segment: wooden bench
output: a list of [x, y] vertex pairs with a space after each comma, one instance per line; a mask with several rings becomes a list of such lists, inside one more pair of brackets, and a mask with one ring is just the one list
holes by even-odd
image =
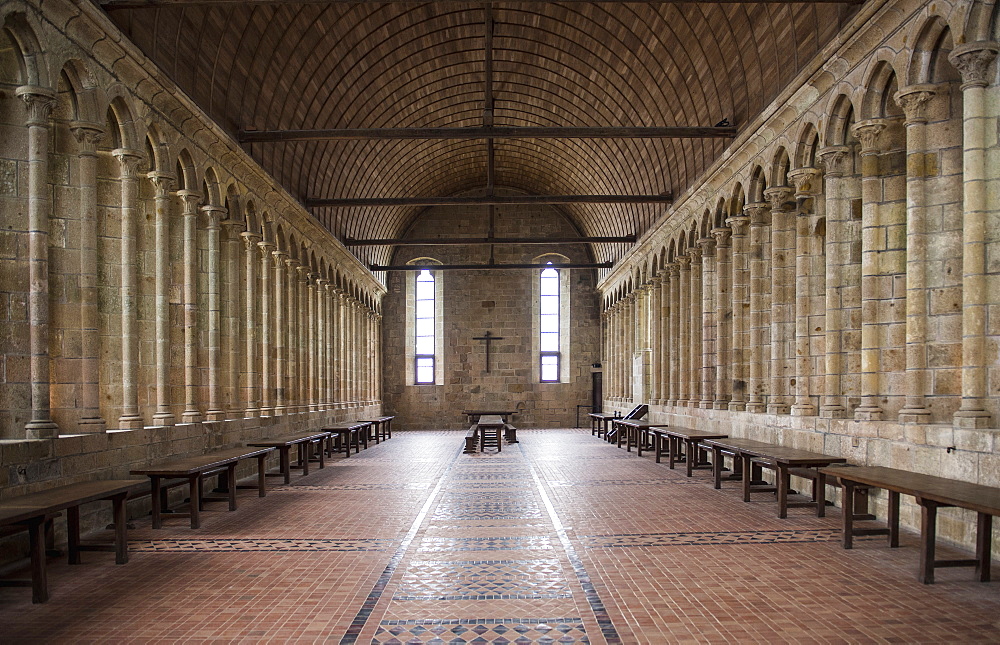
[[[899, 502], [901, 494], [912, 495], [921, 508], [921, 543], [918, 579], [925, 584], [934, 583], [934, 570], [938, 567], [974, 567], [980, 581], [990, 581], [992, 526], [992, 517], [1000, 514], [1000, 489], [972, 483], [883, 467], [867, 466], [829, 467], [819, 469], [824, 475], [837, 477], [844, 489], [843, 502], [843, 548], [850, 549], [853, 545], [853, 537], [857, 535], [888, 534], [890, 547], [897, 547], [899, 543]], [[975, 558], [941, 560], [935, 559], [937, 509], [943, 507], [959, 507], [977, 512], [976, 548]], [[853, 507], [854, 495], [850, 493], [857, 485], [886, 489], [889, 494], [887, 529], [855, 528], [853, 524], [856, 518]]]
[[[644, 404], [638, 404], [624, 416], [618, 418], [624, 420], [637, 420], [645, 416], [648, 411], [648, 406]], [[611, 424], [611, 428], [605, 434], [605, 440], [609, 442], [616, 441], [617, 439], [618, 430], [614, 424], [615, 419], [613, 417]], [[620, 447], [620, 441], [617, 441], [618, 447]]]
[[686, 476], [692, 477], [693, 469], [700, 467], [707, 467], [713, 465], [701, 460], [700, 453], [704, 450], [699, 447], [700, 442], [711, 439], [721, 439], [729, 437], [724, 433], [717, 433], [663, 425], [652, 428], [655, 439], [655, 463], [660, 463], [663, 450], [663, 443], [667, 444], [668, 466], [672, 469], [681, 456], [681, 445], [685, 447], [683, 459], [686, 465]]
[[[0, 527], [29, 531], [29, 547], [31, 566], [31, 580], [0, 580], [0, 586], [32, 586], [32, 602], [40, 604], [49, 600], [46, 565], [45, 525], [64, 510], [67, 514], [67, 532], [70, 565], [81, 564], [80, 551], [114, 551], [116, 564], [125, 564], [128, 560], [127, 540], [126, 499], [131, 495], [143, 494], [149, 490], [147, 482], [143, 480], [97, 480], [62, 486], [43, 491], [0, 500]], [[115, 528], [114, 545], [84, 545], [80, 538], [80, 506], [91, 502], [106, 500], [111, 501]]]
[[[258, 484], [259, 496], [266, 496], [265, 475], [265, 459], [274, 449], [269, 446], [262, 446], [257, 449], [237, 448], [201, 455], [190, 456], [131, 470], [131, 474], [148, 476], [151, 482], [150, 489], [152, 508], [152, 528], [161, 529], [163, 514], [189, 515], [191, 529], [200, 528], [200, 514], [206, 501], [212, 501], [216, 498], [204, 496], [203, 481], [205, 477], [220, 473], [225, 476], [224, 500], [228, 502], [230, 512], [237, 509], [235, 469], [239, 461], [256, 457], [258, 461]], [[189, 513], [181, 514], [168, 511], [166, 492], [170, 485], [164, 485], [164, 480], [180, 479], [179, 485], [186, 483], [189, 487]]]
[[372, 424], [372, 435], [368, 438], [374, 439], [377, 445], [380, 441], [391, 437], [391, 423], [395, 416], [382, 416], [368, 420], [362, 420], [362, 422]]
[[345, 452], [345, 458], [349, 458], [351, 453], [351, 445], [355, 447], [355, 454], [359, 453], [363, 445], [367, 450], [368, 440], [368, 430], [373, 422], [365, 421], [343, 422], [324, 427], [322, 430], [330, 434], [327, 452]]
[[476, 423], [482, 416], [500, 416], [505, 423], [510, 416], [516, 415], [517, 411], [505, 410], [465, 410], [461, 413], [467, 416], [469, 424]]
[[[743, 496], [745, 502], [749, 502], [755, 479], [752, 476], [754, 464], [775, 470], [776, 487], [756, 486], [756, 492], [767, 490], [776, 490], [778, 501], [778, 518], [787, 518], [787, 508], [810, 506], [815, 506], [818, 518], [825, 516], [825, 491], [826, 477], [821, 471], [817, 471], [817, 482], [814, 488], [815, 496], [812, 501], [798, 502], [789, 502], [788, 498], [790, 481], [789, 469], [806, 467], [815, 469], [837, 463], [845, 463], [847, 459], [839, 457], [745, 439], [720, 438], [704, 440], [705, 445], [711, 446], [714, 453], [718, 446], [720, 463], [723, 450], [739, 457], [742, 468]], [[713, 461], [713, 471], [717, 468]]]
[[592, 435], [602, 437], [607, 434], [609, 426], [614, 419], [618, 418], [616, 414], [600, 413], [592, 413], [588, 413], [589, 419], [590, 417]]
[[478, 424], [473, 424], [469, 429], [465, 437], [464, 452], [466, 454], [475, 454], [478, 450], [479, 437], [478, 430]]
[[498, 415], [482, 415], [477, 424], [480, 448], [481, 452], [488, 446], [495, 446], [498, 452], [502, 451], [502, 433], [506, 425], [504, 418]]
[[290, 459], [290, 451], [294, 446], [297, 450], [297, 457], [298, 461], [295, 467], [303, 469], [303, 477], [309, 473], [310, 451], [314, 445], [319, 447], [318, 454], [320, 469], [325, 468], [323, 442], [329, 439], [331, 432], [323, 430], [324, 431], [299, 433], [276, 438], [259, 440], [247, 444], [252, 447], [273, 448], [279, 451], [279, 471], [275, 473], [267, 472], [266, 476], [282, 476], [285, 484], [289, 484], [292, 465]]
[[504, 440], [508, 443], [519, 443], [516, 434], [517, 428], [507, 422], [504, 426]]
[[652, 447], [653, 443], [649, 440], [652, 435], [651, 430], [664, 425], [646, 421], [631, 419], [615, 419], [611, 422], [613, 427], [617, 426], [617, 446], [621, 447], [623, 438], [626, 445], [626, 451], [631, 452], [632, 445], [636, 446], [638, 456], [642, 456], [643, 447]]

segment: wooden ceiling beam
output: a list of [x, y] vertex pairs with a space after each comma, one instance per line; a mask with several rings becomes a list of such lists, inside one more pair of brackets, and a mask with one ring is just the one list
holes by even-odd
[[410, 206], [422, 207], [441, 206], [525, 205], [592, 204], [664, 204], [673, 202], [672, 192], [658, 195], [529, 195], [418, 197], [354, 198], [327, 199], [323, 198], [308, 198], [302, 201], [305, 207], [310, 208], [326, 207], [331, 208], [387, 207]]
[[549, 245], [599, 243], [621, 243], [634, 244], [638, 238], [634, 235], [621, 236], [563, 237], [516, 238], [478, 237], [454, 238], [424, 238], [362, 239], [347, 238], [343, 240], [343, 244], [348, 247], [361, 246], [412, 246], [483, 245], [494, 244], [517, 245]]
[[647, 139], [670, 138], [732, 138], [738, 133], [735, 126], [662, 126], [658, 127], [478, 127], [456, 128], [381, 128], [270, 130], [246, 130], [238, 132], [238, 140], [242, 143], [261, 143], [351, 140], [394, 140], [413, 139], [422, 140], [527, 139]]
[[[106, 10], [176, 8], [242, 5], [246, 6], [322, 4], [382, 4], [391, 3], [430, 4], [482, 4], [474, 0], [469, 1], [459, 0], [99, 0], [100, 6]], [[782, 5], [805, 4], [840, 4], [853, 5], [862, 4], [864, 0], [645, 0], [642, 4], [778, 4]], [[633, 0], [558, 0], [565, 3], [592, 2], [606, 4], [627, 3]], [[510, 4], [551, 4], [546, 0], [511, 0]]]
[[[418, 271], [429, 269], [434, 271], [445, 270], [482, 270], [543, 269], [545, 265], [533, 264], [507, 264], [490, 263], [486, 264], [464, 264], [400, 265], [369, 265], [371, 272], [384, 271]], [[614, 265], [612, 261], [598, 263], [576, 263], [552, 264], [553, 268], [564, 269], [599, 268], [610, 268]]]

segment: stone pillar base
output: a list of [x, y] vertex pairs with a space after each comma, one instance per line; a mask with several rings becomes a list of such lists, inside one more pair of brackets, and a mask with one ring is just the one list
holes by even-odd
[[746, 411], [752, 413], [766, 413], [767, 409], [766, 404], [762, 402], [749, 402], [746, 406]]
[[747, 406], [746, 402], [742, 401], [729, 401], [727, 408], [730, 411], [739, 411], [741, 412], [746, 410]]
[[881, 408], [874, 406], [860, 406], [855, 410], [854, 417], [855, 420], [870, 421], [880, 421], [884, 419], [884, 412]]
[[959, 410], [954, 414], [953, 421], [954, 427], [969, 429], [985, 429], [991, 427], [991, 417], [988, 412], [981, 410]]
[[168, 413], [157, 413], [153, 415], [152, 420], [153, 426], [171, 426], [175, 424], [175, 418], [172, 413], [166, 412]]
[[52, 420], [36, 420], [28, 422], [25, 426], [26, 437], [29, 439], [41, 439], [56, 438], [59, 433], [59, 428]]
[[260, 409], [254, 408], [249, 408], [244, 410], [243, 414], [244, 418], [256, 418], [262, 415]]
[[847, 410], [842, 406], [837, 404], [821, 405], [819, 416], [822, 418], [838, 419], [847, 418]]
[[771, 404], [767, 406], [766, 411], [769, 414], [780, 415], [784, 415], [789, 414], [789, 407], [787, 404], [780, 403], [776, 404]]
[[923, 408], [904, 408], [899, 412], [898, 421], [901, 423], [930, 423], [931, 415], [930, 411]]
[[714, 401], [711, 409], [720, 410], [728, 410], [729, 402], [725, 400], [717, 400]]
[[218, 421], [222, 421], [226, 420], [227, 416], [226, 412], [222, 410], [210, 410], [206, 412], [205, 419], [207, 421], [213, 422]]
[[78, 432], [85, 433], [103, 433], [106, 429], [106, 422], [103, 418], [97, 417], [91, 417], [87, 418], [82, 418], [78, 423]]
[[182, 413], [181, 418], [183, 423], [196, 423], [201, 422], [203, 418], [199, 410], [187, 410]]
[[791, 407], [790, 412], [791, 416], [816, 416], [816, 407], [810, 403], [808, 404], [796, 404]]
[[122, 415], [118, 421], [118, 428], [123, 430], [132, 429], [142, 429], [145, 425], [144, 419], [140, 416], [136, 415]]

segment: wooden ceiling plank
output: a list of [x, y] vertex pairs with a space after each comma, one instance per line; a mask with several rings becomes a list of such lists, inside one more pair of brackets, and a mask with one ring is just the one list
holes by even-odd
[[308, 208], [353, 208], [415, 206], [419, 207], [442, 206], [516, 205], [600, 204], [668, 204], [674, 201], [671, 193], [657, 195], [504, 195], [482, 196], [418, 197], [354, 198], [312, 198], [303, 200], [303, 204]]
[[736, 136], [737, 128], [730, 126], [661, 126], [657, 127], [477, 127], [455, 128], [357, 128], [278, 130], [248, 130], [240, 131], [238, 138], [241, 143], [260, 143], [348, 140], [448, 139], [453, 140], [494, 139], [649, 139], [672, 138], [730, 138]]

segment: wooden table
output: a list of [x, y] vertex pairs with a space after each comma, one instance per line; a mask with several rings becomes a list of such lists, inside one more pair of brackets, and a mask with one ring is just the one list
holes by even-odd
[[602, 436], [606, 436], [608, 427], [613, 420], [619, 417], [613, 413], [593, 413], [593, 412], [587, 414], [591, 421], [591, 429], [592, 435]]
[[[741, 449], [764, 451], [775, 445], [750, 439], [727, 437], [715, 439], [704, 439], [701, 443], [713, 451], [712, 465], [713, 469], [714, 488], [721, 489], [723, 462], [723, 455], [731, 455], [734, 461], [733, 466], [734, 478], [742, 480], [742, 465]], [[776, 487], [764, 484], [759, 490], [776, 491]], [[757, 485], [752, 479], [751, 486]]]
[[662, 425], [656, 427], [653, 431], [655, 438], [655, 462], [660, 463], [662, 452], [662, 445], [665, 440], [667, 444], [668, 462], [669, 468], [673, 469], [680, 451], [681, 443], [685, 445], [686, 476], [691, 477], [694, 468], [699, 467], [699, 443], [706, 440], [728, 438], [727, 434], [723, 433], [702, 431], [693, 429]]
[[[1000, 514], [1000, 489], [977, 484], [883, 467], [867, 466], [827, 467], [819, 469], [825, 475], [838, 477], [843, 487], [843, 545], [845, 549], [851, 549], [853, 536], [876, 533], [888, 533], [890, 547], [898, 547], [899, 525], [899, 495], [904, 494], [914, 496], [921, 509], [921, 543], [918, 579], [925, 584], [933, 584], [935, 567], [974, 567], [980, 581], [990, 581], [992, 526], [992, 517]], [[977, 513], [976, 548], [975, 559], [935, 560], [937, 508], [951, 506], [969, 509]], [[887, 529], [859, 529], [854, 527], [853, 488], [860, 485], [881, 488], [889, 492]]]
[[[629, 453], [633, 444], [636, 446], [638, 456], [642, 456], [643, 445], [650, 435], [650, 430], [665, 425], [648, 421], [644, 421], [632, 419], [612, 419], [612, 425], [618, 427], [617, 438], [617, 446], [621, 447], [623, 434], [625, 439], [626, 449]], [[626, 428], [623, 433], [620, 428]]]
[[330, 432], [324, 430], [317, 432], [307, 432], [289, 435], [272, 439], [266, 439], [249, 442], [248, 446], [276, 448], [279, 453], [279, 473], [266, 473], [267, 476], [283, 476], [285, 484], [289, 484], [291, 467], [290, 456], [291, 447], [297, 447], [298, 465], [303, 471], [303, 476], [308, 475], [309, 471], [309, 448], [314, 444], [319, 444], [319, 463], [321, 470], [325, 465], [324, 459], [323, 442], [330, 436]]
[[[81, 563], [80, 552], [114, 550], [117, 564], [124, 564], [128, 562], [126, 500], [130, 495], [148, 491], [145, 480], [99, 480], [83, 482], [0, 500], [0, 526], [18, 525], [29, 532], [29, 546], [31, 566], [31, 581], [0, 581], [0, 586], [32, 586], [32, 602], [41, 603], [48, 601], [45, 536], [44, 524], [65, 510], [67, 514], [67, 533], [69, 556], [69, 563], [75, 565]], [[115, 537], [113, 546], [82, 544], [80, 538], [80, 520], [79, 507], [83, 504], [108, 499], [112, 504]]]
[[478, 432], [480, 447], [480, 451], [483, 451], [488, 443], [495, 443], [498, 452], [502, 451], [502, 432], [507, 423], [501, 415], [491, 415], [485, 414], [479, 417], [478, 426]]
[[515, 415], [518, 411], [504, 410], [464, 410], [462, 414], [467, 415], [469, 424], [474, 423], [482, 416], [500, 416], [504, 422], [507, 422], [508, 417]]
[[391, 423], [395, 416], [382, 416], [368, 420], [363, 420], [360, 422], [372, 424], [373, 434], [377, 445], [380, 441], [391, 437]]
[[373, 422], [367, 421], [357, 421], [355, 422], [342, 422], [323, 427], [322, 431], [330, 433], [330, 441], [336, 443], [333, 447], [333, 452], [340, 452], [343, 446], [345, 458], [349, 458], [352, 444], [355, 448], [355, 454], [359, 453], [362, 446], [367, 450], [368, 444], [368, 430]]
[[[845, 458], [744, 439], [725, 438], [704, 440], [705, 444], [713, 447], [713, 451], [718, 447], [740, 457], [742, 464], [743, 498], [745, 502], [749, 502], [752, 489], [752, 463], [776, 470], [776, 487], [779, 507], [778, 514], [779, 518], [787, 518], [787, 508], [816, 505], [817, 517], [825, 517], [825, 475], [818, 471], [815, 489], [816, 497], [812, 502], [788, 502], [788, 496], [790, 480], [789, 468], [796, 467], [819, 468], [837, 463], [847, 463]], [[769, 488], [757, 486], [755, 491], [760, 492]]]

